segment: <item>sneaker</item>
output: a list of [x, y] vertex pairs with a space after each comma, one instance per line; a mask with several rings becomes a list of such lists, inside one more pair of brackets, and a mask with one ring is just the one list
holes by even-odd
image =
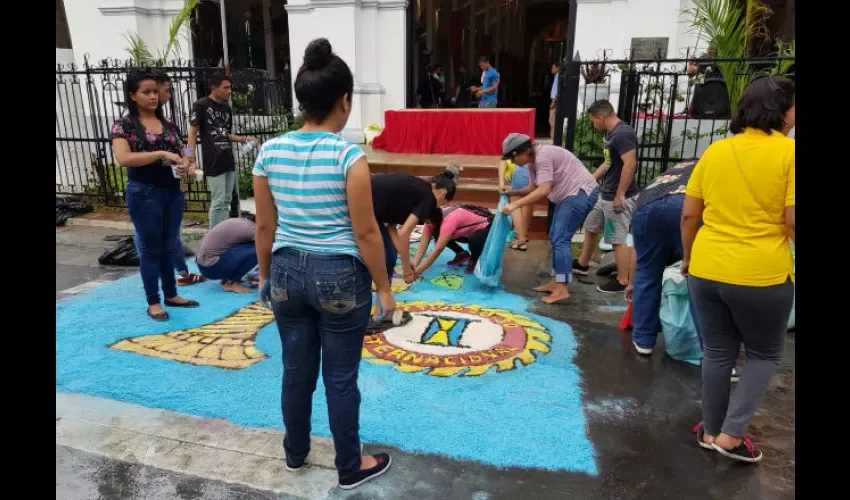
[[580, 265], [578, 259], [574, 259], [572, 265], [573, 273], [579, 275], [586, 276], [589, 274], [590, 266], [584, 266]]
[[403, 325], [412, 320], [412, 316], [408, 311], [403, 311], [402, 314], [400, 323], [395, 326], [391, 317], [385, 317], [378, 321], [371, 319], [366, 331], [367, 334], [371, 335], [379, 333], [394, 327]]
[[645, 348], [641, 347], [633, 341], [633, 345], [635, 349], [638, 353], [639, 354], [647, 356], [651, 356], [653, 352], [653, 348]]
[[763, 457], [762, 451], [756, 448], [749, 437], [744, 437], [741, 443], [736, 447], [732, 449], [724, 449], [717, 445], [716, 442], [711, 445], [714, 450], [727, 457], [736, 460], [748, 463], [758, 463]]
[[295, 465], [290, 463], [289, 459], [287, 458], [285, 462], [285, 469], [290, 472], [297, 472], [304, 469], [306, 466], [306, 461], [301, 463], [300, 465]]
[[339, 487], [345, 490], [351, 490], [370, 480], [380, 476], [388, 470], [391, 464], [391, 458], [389, 454], [385, 453], [381, 453], [376, 455], [373, 455], [377, 462], [377, 465], [367, 470], [361, 470], [352, 476], [344, 479], [340, 478]]
[[712, 450], [714, 449], [712, 445], [704, 442], [704, 422], [700, 422], [693, 427], [692, 431], [696, 433], [698, 445], [704, 449]]
[[455, 255], [455, 257], [446, 264], [449, 266], [461, 266], [466, 263], [470, 260], [471, 256], [468, 252], [463, 252]]
[[608, 282], [602, 285], [597, 286], [597, 291], [604, 293], [622, 293], [626, 290], [626, 285], [620, 284], [618, 280], [613, 279]]

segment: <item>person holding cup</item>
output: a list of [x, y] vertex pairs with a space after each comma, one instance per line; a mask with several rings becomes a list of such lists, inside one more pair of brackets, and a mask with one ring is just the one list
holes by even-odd
[[180, 187], [180, 177], [188, 171], [189, 159], [181, 155], [184, 145], [176, 125], [165, 119], [158, 96], [156, 76], [148, 71], [132, 69], [124, 82], [128, 114], [112, 124], [111, 135], [116, 162], [127, 169], [128, 184], [125, 191], [128, 208], [142, 251], [140, 257], [140, 269], [148, 304], [147, 313], [154, 320], [163, 321], [169, 318], [160, 301], [159, 288], [161, 281], [165, 307], [198, 307], [198, 302], [181, 297], [177, 294], [176, 279], [173, 271], [174, 253], [180, 249], [175, 249], [175, 241], [181, 225], [184, 206], [184, 195]]

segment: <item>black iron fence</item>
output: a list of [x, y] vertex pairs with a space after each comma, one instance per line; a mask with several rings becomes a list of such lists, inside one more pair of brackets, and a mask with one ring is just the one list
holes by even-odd
[[[560, 79], [556, 118], [555, 142], [573, 151], [591, 171], [603, 163], [603, 135], [594, 129], [585, 110], [597, 99], [608, 99], [615, 107], [620, 119], [632, 126], [638, 134], [638, 182], [642, 188], [656, 176], [677, 162], [697, 159], [712, 142], [728, 136], [731, 111], [744, 88], [752, 80], [763, 76], [782, 74], [793, 77], [794, 59], [785, 57], [737, 59], [703, 58], [698, 59], [574, 61], [563, 64]], [[588, 83], [583, 75], [597, 76], [596, 83]]]
[[[87, 60], [82, 67], [58, 65], [56, 71], [56, 193], [83, 196], [106, 205], [125, 206], [124, 191], [127, 182], [126, 170], [117, 165], [109, 136], [111, 125], [126, 112], [124, 83], [127, 73], [134, 67], [126, 62], [107, 60], [94, 64]], [[263, 141], [287, 130], [292, 124], [290, 82], [283, 76], [276, 76], [257, 69], [233, 69], [232, 74], [233, 134], [250, 135]], [[188, 136], [190, 114], [194, 101], [209, 94], [209, 77], [224, 70], [218, 67], [197, 65], [187, 61], [175, 61], [155, 68], [169, 74], [172, 84], [172, 98], [165, 106], [165, 114], [180, 128], [185, 140]], [[186, 211], [207, 212], [210, 196], [206, 181], [191, 181], [186, 192]], [[252, 151], [244, 153], [240, 148], [234, 148], [241, 187], [247, 189], [251, 181], [250, 173], [256, 153]], [[197, 151], [199, 166], [202, 159]]]

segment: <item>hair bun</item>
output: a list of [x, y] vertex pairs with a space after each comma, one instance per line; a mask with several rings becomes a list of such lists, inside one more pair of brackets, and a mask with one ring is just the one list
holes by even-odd
[[455, 163], [449, 163], [446, 168], [442, 175], [444, 175], [451, 180], [458, 178], [463, 168]]
[[314, 70], [322, 68], [328, 65], [332, 54], [332, 48], [330, 42], [325, 38], [319, 38], [311, 41], [305, 49], [303, 64], [306, 69], [310, 70]]

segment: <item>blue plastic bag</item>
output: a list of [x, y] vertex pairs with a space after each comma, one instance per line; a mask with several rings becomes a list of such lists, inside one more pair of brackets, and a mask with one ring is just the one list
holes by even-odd
[[475, 276], [485, 285], [495, 287], [500, 286], [502, 271], [502, 260], [508, 235], [512, 229], [512, 221], [511, 216], [502, 214], [501, 210], [509, 203], [508, 196], [501, 195], [497, 210], [481, 255], [474, 269]]
[[[787, 329], [790, 330], [795, 328], [795, 313], [796, 291], [796, 284], [794, 284], [795, 291], [794, 294], [794, 300], [792, 303], [792, 307], [788, 323]], [[792, 258], [794, 262], [794, 275], [796, 275], [795, 256], [795, 246], [793, 243], [791, 246]]]
[[674, 359], [694, 365], [699, 366], [702, 358], [702, 352], [693, 319], [690, 313], [687, 280], [681, 275], [679, 266], [665, 268], [662, 284], [662, 300], [660, 308], [660, 319], [665, 341], [665, 351]]

